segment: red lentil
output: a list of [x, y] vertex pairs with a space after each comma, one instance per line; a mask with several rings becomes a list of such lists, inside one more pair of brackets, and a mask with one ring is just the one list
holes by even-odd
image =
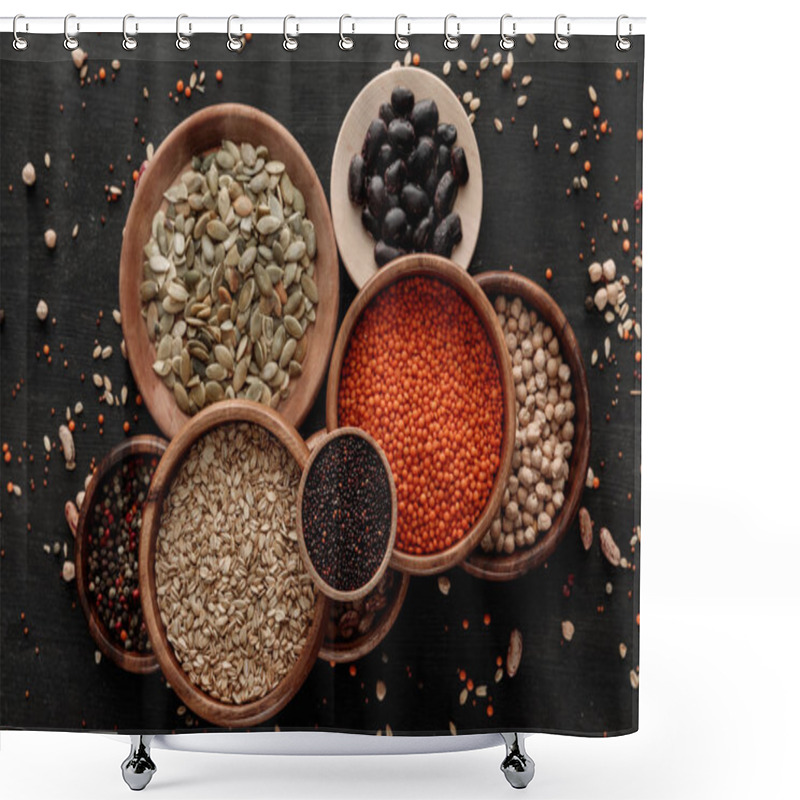
[[397, 547], [416, 555], [444, 550], [462, 538], [472, 526], [486, 504], [499, 463], [503, 426], [502, 384], [491, 345], [476, 313], [456, 290], [435, 279], [416, 277], [400, 281], [383, 291], [363, 313], [354, 330], [344, 362], [339, 393], [339, 424], [352, 425], [370, 432], [386, 453], [396, 482], [398, 501]]

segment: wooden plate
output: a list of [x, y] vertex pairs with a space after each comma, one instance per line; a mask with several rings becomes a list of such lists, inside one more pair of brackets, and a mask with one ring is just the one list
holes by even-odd
[[587, 472], [590, 452], [591, 414], [587, 377], [578, 341], [561, 308], [543, 288], [523, 275], [508, 271], [494, 271], [476, 275], [476, 282], [492, 301], [497, 294], [505, 294], [509, 299], [519, 295], [526, 307], [532, 310], [552, 328], [559, 341], [562, 356], [570, 368], [576, 412], [574, 422], [573, 452], [570, 461], [570, 473], [565, 492], [565, 501], [547, 532], [539, 536], [532, 547], [516, 549], [512, 555], [485, 553], [479, 546], [462, 565], [467, 572], [477, 577], [495, 581], [511, 580], [540, 565], [550, 557], [569, 529], [579, 507]]
[[94, 606], [90, 601], [88, 591], [88, 563], [89, 547], [87, 539], [90, 513], [94, 506], [97, 493], [107, 476], [115, 470], [124, 460], [137, 455], [144, 454], [162, 457], [169, 442], [156, 436], [143, 435], [130, 438], [113, 448], [104, 458], [89, 483], [82, 504], [75, 536], [75, 547], [76, 581], [79, 600], [87, 620], [90, 632], [102, 654], [126, 671], [141, 674], [153, 673], [160, 668], [154, 653], [141, 653], [125, 650], [111, 638], [106, 627], [100, 619]]
[[481, 218], [483, 193], [480, 157], [476, 137], [461, 103], [453, 92], [442, 80], [425, 69], [401, 66], [382, 72], [368, 83], [354, 100], [342, 124], [334, 152], [331, 173], [331, 205], [334, 227], [341, 257], [350, 276], [357, 287], [361, 288], [378, 269], [373, 253], [375, 242], [361, 224], [361, 209], [350, 202], [347, 186], [349, 166], [353, 155], [360, 152], [369, 123], [377, 117], [380, 105], [390, 100], [392, 90], [398, 86], [405, 86], [413, 91], [416, 100], [433, 99], [438, 106], [440, 121], [455, 124], [458, 131], [457, 144], [464, 148], [470, 175], [467, 183], [460, 187], [454, 208], [461, 218], [463, 239], [453, 250], [451, 260], [465, 269], [469, 266], [477, 241]]
[[189, 166], [193, 156], [218, 149], [222, 139], [268, 145], [271, 157], [284, 162], [288, 174], [305, 198], [308, 218], [314, 223], [317, 239], [316, 271], [315, 276], [320, 296], [315, 323], [309, 328], [308, 352], [301, 375], [290, 384], [290, 394], [278, 408], [291, 425], [299, 425], [308, 413], [323, 383], [338, 319], [339, 275], [338, 256], [328, 204], [314, 167], [297, 141], [279, 122], [254, 107], [231, 103], [211, 106], [193, 114], [172, 130], [157, 150], [139, 181], [126, 221], [120, 260], [120, 305], [123, 333], [134, 378], [151, 415], [166, 437], [172, 438], [190, 418], [179, 409], [173, 394], [151, 368], [157, 356], [155, 346], [148, 338], [139, 295], [144, 265], [144, 247], [151, 236], [151, 222], [157, 211], [166, 206], [162, 195]]
[[389, 567], [415, 575], [438, 574], [463, 561], [479, 542], [500, 507], [502, 496], [511, 466], [516, 430], [515, 395], [510, 359], [502, 331], [493, 307], [482, 290], [469, 274], [451, 261], [432, 254], [410, 254], [397, 259], [376, 272], [354, 299], [341, 325], [334, 348], [328, 378], [326, 402], [326, 421], [329, 431], [338, 427], [338, 395], [342, 368], [352, 334], [362, 313], [380, 293], [395, 282], [417, 276], [441, 281], [458, 292], [474, 310], [485, 330], [497, 361], [503, 393], [504, 418], [500, 462], [488, 500], [482, 512], [472, 527], [461, 539], [443, 551], [424, 555], [413, 555], [400, 550], [395, 546]]
[[257, 725], [277, 713], [291, 700], [305, 680], [317, 657], [327, 621], [328, 599], [318, 591], [313, 617], [302, 652], [291, 670], [272, 691], [261, 698], [239, 705], [222, 702], [203, 692], [187, 676], [169, 644], [156, 597], [155, 554], [163, 503], [172, 482], [186, 455], [196, 440], [214, 428], [227, 423], [248, 422], [262, 426], [272, 434], [287, 448], [302, 470], [309, 456], [308, 448], [295, 429], [278, 413], [260, 404], [238, 399], [218, 402], [195, 415], [170, 443], [151, 482], [151, 489], [144, 509], [139, 559], [141, 600], [144, 616], [154, 653], [167, 680], [183, 702], [200, 717], [214, 724], [227, 727], [240, 727]]
[[[305, 466], [301, 479], [297, 502], [297, 510], [300, 532], [300, 549], [303, 560], [317, 587], [330, 599], [341, 602], [350, 602], [366, 596], [375, 588], [388, 567], [395, 541], [397, 526], [397, 494], [392, 472], [384, 452], [372, 436], [359, 428], [351, 427], [343, 427], [324, 435], [313, 442], [313, 450]], [[302, 509], [306, 484], [312, 467], [316, 459], [328, 443], [342, 436], [356, 436], [367, 442], [379, 456], [385, 470], [389, 484], [391, 503], [390, 531], [383, 557], [376, 571], [367, 583], [353, 591], [342, 591], [330, 586], [318, 572], [309, 553], [305, 540]]]

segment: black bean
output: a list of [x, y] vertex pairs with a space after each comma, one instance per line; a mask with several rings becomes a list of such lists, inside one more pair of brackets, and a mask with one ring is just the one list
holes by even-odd
[[439, 119], [439, 113], [435, 101], [431, 99], [418, 101], [414, 106], [410, 118], [417, 136], [432, 135], [436, 129]]
[[465, 152], [462, 147], [454, 147], [451, 153], [451, 164], [453, 174], [459, 185], [463, 185], [469, 180], [469, 171]]
[[427, 249], [433, 230], [434, 217], [431, 209], [430, 213], [423, 218], [418, 224], [413, 236], [413, 246], [416, 251], [423, 251]]
[[455, 125], [447, 123], [440, 123], [437, 128], [436, 133], [436, 140], [437, 144], [443, 144], [450, 147], [454, 144], [457, 138], [457, 129]]
[[369, 126], [364, 141], [362, 153], [368, 169], [371, 167], [381, 147], [387, 140], [388, 133], [386, 123], [381, 119], [374, 119]]
[[430, 206], [430, 200], [426, 192], [417, 185], [409, 183], [404, 186], [400, 196], [400, 202], [401, 206], [412, 219], [419, 219], [427, 214]]
[[370, 179], [367, 186], [367, 202], [370, 213], [377, 219], [381, 220], [388, 206], [388, 199], [383, 179], [378, 175], [373, 175]]
[[433, 170], [429, 175], [424, 184], [424, 189], [430, 200], [434, 197], [437, 185], [438, 185], [439, 177], [436, 170]]
[[438, 149], [436, 174], [438, 179], [447, 172], [451, 170], [451, 153], [450, 148], [444, 145], [440, 145]]
[[384, 121], [387, 126], [396, 115], [395, 114], [390, 103], [385, 102], [380, 105], [379, 114], [380, 118]]
[[355, 154], [351, 161], [348, 176], [348, 194], [351, 202], [361, 205], [364, 203], [365, 195], [365, 185], [366, 165], [364, 159], [360, 154]]
[[412, 152], [408, 160], [408, 172], [410, 177], [420, 184], [424, 182], [432, 168], [436, 158], [436, 146], [431, 138], [427, 136], [423, 136], [418, 141], [417, 145]]
[[396, 246], [401, 243], [405, 236], [407, 221], [406, 213], [399, 207], [388, 210], [383, 220], [381, 231], [381, 238], [387, 243]]
[[414, 128], [410, 122], [404, 119], [395, 119], [388, 125], [388, 141], [400, 155], [408, 155], [413, 148], [415, 137], [415, 133]]
[[434, 198], [434, 207], [436, 214], [439, 219], [443, 219], [449, 214], [453, 207], [458, 190], [458, 184], [452, 172], [446, 172], [441, 178], [437, 186]]
[[375, 260], [379, 267], [405, 254], [406, 251], [400, 248], [394, 247], [380, 240], [375, 244], [374, 253]]
[[455, 245], [462, 240], [462, 234], [460, 218], [457, 213], [451, 213], [442, 220], [436, 228], [433, 234], [432, 247], [432, 251], [436, 254], [449, 258]]
[[391, 96], [391, 106], [396, 116], [407, 116], [412, 110], [414, 106], [414, 95], [412, 91], [405, 87], [399, 86], [393, 89]]
[[387, 143], [382, 145], [377, 155], [370, 171], [371, 174], [377, 174], [383, 176], [387, 168], [396, 160], [397, 156], [393, 148]]
[[397, 194], [401, 191], [407, 179], [407, 170], [405, 162], [401, 159], [397, 159], [385, 170], [384, 177], [384, 182], [388, 192]]
[[365, 206], [362, 211], [361, 219], [363, 227], [371, 234], [374, 239], [378, 239], [380, 234], [380, 222], [370, 213], [369, 208]]

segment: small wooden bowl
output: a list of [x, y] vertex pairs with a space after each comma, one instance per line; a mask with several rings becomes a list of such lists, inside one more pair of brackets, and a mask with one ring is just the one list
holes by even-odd
[[[302, 558], [317, 587], [330, 599], [340, 602], [350, 602], [366, 596], [375, 588], [388, 567], [395, 541], [397, 526], [397, 498], [396, 489], [390, 466], [384, 452], [371, 435], [361, 429], [353, 427], [343, 427], [326, 434], [318, 439], [303, 471], [298, 494], [297, 509], [300, 533], [299, 539]], [[314, 462], [328, 443], [344, 435], [358, 437], [364, 440], [377, 452], [385, 469], [389, 484], [391, 500], [391, 514], [390, 531], [383, 557], [376, 571], [367, 583], [353, 591], [343, 591], [330, 586], [318, 572], [310, 556], [305, 540], [302, 509], [306, 484]]]
[[342, 259], [353, 282], [359, 289], [379, 269], [374, 258], [375, 241], [361, 224], [361, 208], [350, 202], [347, 188], [349, 168], [352, 157], [360, 152], [370, 122], [378, 116], [380, 105], [390, 100], [392, 89], [402, 85], [413, 91], [416, 100], [433, 99], [438, 107], [440, 121], [455, 124], [458, 130], [457, 145], [464, 148], [469, 170], [469, 181], [459, 188], [454, 210], [461, 216], [463, 239], [453, 250], [451, 260], [467, 270], [476, 246], [481, 221], [483, 192], [481, 163], [476, 137], [463, 106], [449, 86], [431, 72], [421, 68], [401, 67], [384, 71], [367, 83], [352, 103], [342, 123], [332, 160], [330, 197], [334, 228]]
[[157, 357], [155, 346], [149, 339], [142, 316], [139, 292], [144, 266], [144, 248], [151, 236], [151, 221], [158, 210], [167, 206], [162, 194], [191, 166], [192, 157], [219, 148], [222, 139], [268, 145], [271, 157], [285, 163], [287, 172], [306, 200], [307, 216], [316, 227], [317, 247], [315, 278], [320, 296], [315, 323], [308, 330], [308, 352], [301, 376], [291, 382], [289, 395], [278, 408], [290, 424], [298, 426], [308, 413], [323, 383], [337, 324], [339, 289], [339, 264], [332, 222], [326, 198], [315, 169], [298, 142], [279, 122], [254, 107], [228, 103], [211, 106], [193, 114], [173, 129], [157, 150], [138, 183], [125, 225], [120, 261], [120, 305], [123, 333], [134, 378], [151, 415], [166, 437], [172, 438], [190, 418], [180, 410], [172, 393], [151, 367]]
[[516, 425], [515, 400], [511, 363], [502, 331], [491, 303], [472, 277], [451, 261], [432, 254], [411, 254], [397, 259], [376, 272], [358, 294], [349, 308], [340, 328], [334, 348], [328, 378], [326, 402], [326, 420], [329, 431], [338, 427], [338, 396], [342, 368], [352, 334], [363, 312], [380, 293], [396, 282], [413, 277], [424, 277], [438, 280], [459, 292], [474, 310], [483, 326], [496, 357], [502, 386], [504, 411], [503, 434], [499, 465], [486, 506], [470, 530], [457, 542], [443, 551], [425, 555], [413, 555], [402, 551], [395, 546], [389, 567], [415, 575], [436, 574], [447, 570], [464, 560], [480, 540], [500, 507], [503, 492], [510, 471], [515, 439]]
[[382, 642], [394, 624], [401, 610], [411, 579], [409, 574], [398, 572], [396, 580], [397, 584], [394, 590], [388, 606], [381, 615], [377, 624], [364, 635], [346, 641], [336, 642], [325, 638], [319, 653], [319, 658], [333, 663], [347, 663], [358, 660], [372, 651]]
[[211, 430], [226, 423], [249, 422], [265, 428], [290, 452], [302, 470], [309, 456], [308, 448], [295, 429], [278, 413], [258, 403], [238, 399], [218, 402], [196, 414], [170, 443], [151, 482], [151, 489], [144, 509], [140, 549], [140, 592], [145, 621], [155, 655], [166, 678], [181, 700], [200, 717], [216, 725], [227, 727], [244, 727], [257, 725], [280, 711], [296, 693], [307, 677], [319, 652], [328, 612], [328, 599], [318, 592], [314, 613], [302, 653], [292, 669], [274, 689], [261, 698], [239, 705], [222, 702], [205, 693], [188, 678], [169, 643], [161, 617], [156, 596], [155, 555], [163, 504], [179, 468], [194, 443]]
[[104, 481], [124, 460], [137, 455], [146, 454], [160, 457], [165, 453], [168, 442], [155, 436], [143, 435], [130, 438], [113, 448], [104, 458], [88, 484], [82, 504], [75, 535], [76, 584], [80, 603], [88, 622], [89, 630], [101, 653], [121, 668], [129, 672], [143, 674], [156, 672], [160, 667], [154, 653], [144, 654], [126, 650], [115, 642], [102, 622], [89, 598], [88, 587], [89, 578], [88, 569], [89, 546], [87, 541], [89, 521], [97, 493]]
[[483, 552], [480, 548], [476, 549], [462, 565], [467, 572], [477, 577], [495, 581], [511, 580], [540, 565], [550, 557], [566, 534], [578, 510], [587, 472], [590, 452], [591, 414], [587, 377], [578, 341], [562, 310], [551, 296], [537, 284], [523, 275], [507, 271], [495, 271], [477, 274], [476, 282], [492, 301], [499, 293], [511, 298], [519, 296], [527, 308], [532, 310], [552, 328], [559, 341], [562, 356], [570, 368], [576, 412], [574, 422], [573, 452], [570, 461], [570, 472], [565, 493], [565, 501], [547, 532], [539, 536], [533, 546], [516, 550], [510, 555]]

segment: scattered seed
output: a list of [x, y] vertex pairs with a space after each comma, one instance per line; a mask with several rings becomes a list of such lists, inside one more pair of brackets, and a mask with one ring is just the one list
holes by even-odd
[[528, 44], [532, 46], [536, 43], [536, 38], [535, 34], [531, 33], [526, 33], [525, 35], [525, 39]]
[[75, 462], [75, 448], [72, 434], [67, 425], [61, 425], [58, 430], [59, 437], [62, 447], [67, 470], [74, 470], [76, 465]]
[[44, 235], [44, 240], [47, 247], [52, 251], [56, 246], [57, 240], [57, 236], [56, 232], [52, 229], [48, 229]]
[[488, 692], [488, 687], [484, 684], [475, 687], [475, 693], [477, 697], [483, 698], [487, 696]]
[[461, 691], [459, 695], [459, 705], [464, 706], [468, 698], [468, 694], [469, 694], [468, 690], [465, 686]]
[[591, 102], [596, 103], [598, 98], [597, 93], [593, 86], [589, 85], [588, 88], [588, 94]]
[[639, 689], [639, 675], [633, 668], [630, 672], [630, 683], [633, 689]]
[[450, 732], [453, 736], [457, 735], [457, 730], [455, 724], [451, 721], [449, 721], [449, 726]]
[[94, 654], [94, 658], [96, 665], [100, 665], [102, 658], [102, 653], [98, 650], [96, 650]]
[[494, 126], [496, 130], [498, 133], [502, 133], [503, 129], [503, 124], [499, 118], [495, 117], [494, 120]]
[[479, 63], [479, 69], [482, 71], [486, 70], [489, 66], [490, 60], [488, 56], [484, 56]]
[[443, 74], [445, 77], [449, 75], [451, 71], [451, 60], [450, 62], [449, 60], [444, 62], [442, 70]]
[[81, 48], [77, 47], [71, 53], [73, 62], [76, 69], [80, 70], [86, 61], [88, 56], [87, 52]]
[[591, 357], [591, 365], [594, 366], [597, 364], [598, 358], [598, 352], [595, 348], [592, 352]]
[[502, 54], [500, 51], [496, 51], [493, 55], [491, 61], [494, 66], [499, 66], [502, 61]]
[[379, 702], [383, 701], [386, 695], [386, 686], [383, 680], [378, 680], [376, 686], [376, 696]]
[[570, 642], [574, 636], [575, 628], [573, 623], [568, 620], [564, 620], [561, 624], [562, 636], [566, 642]]
[[65, 560], [63, 564], [61, 576], [65, 582], [71, 582], [75, 577], [75, 563], [69, 560]]
[[441, 575], [438, 579], [438, 586], [439, 590], [444, 596], [448, 595], [450, 591], [451, 585], [449, 578], [445, 575]]
[[466, 72], [468, 68], [467, 64], [463, 59], [459, 59], [457, 62], [457, 68], [462, 72]]
[[106, 345], [108, 346], [103, 347], [101, 352], [101, 356], [103, 360], [107, 359], [113, 354], [113, 349], [111, 345]]
[[51, 446], [52, 448], [50, 437], [45, 434], [43, 437], [43, 442], [45, 450], [48, 454], [51, 450]]
[[523, 642], [521, 632], [516, 628], [511, 631], [506, 661], [506, 671], [509, 677], [514, 677], [518, 670], [521, 661]]
[[539, 135], [538, 137], [539, 131], [538, 124], [534, 123], [532, 130], [532, 137], [534, 141], [538, 141]]
[[512, 72], [512, 68], [511, 64], [507, 63], [503, 65], [501, 72], [501, 76], [504, 81], [508, 81], [510, 79]]
[[470, 50], [475, 51], [478, 47], [481, 40], [481, 33], [477, 33], [473, 35], [470, 44]]
[[610, 581], [606, 583], [605, 587], [605, 591], [608, 596], [610, 596], [613, 592], [613, 585]]
[[585, 550], [588, 551], [591, 547], [593, 539], [593, 524], [588, 510], [583, 506], [579, 511], [579, 524], [581, 541]]
[[527, 102], [527, 95], [519, 95], [516, 102], [518, 108], [520, 108], [524, 107]]
[[36, 181], [36, 173], [34, 165], [30, 162], [27, 162], [24, 166], [21, 173], [23, 182], [26, 186], [30, 187], [34, 185]]
[[610, 356], [611, 350], [611, 341], [609, 337], [605, 337], [604, 346], [605, 357], [607, 360]]
[[42, 299], [40, 299], [37, 305], [36, 310], [36, 314], [37, 318], [41, 321], [45, 321], [48, 315], [49, 310], [46, 302]]
[[97, 360], [98, 359], [100, 358], [102, 351], [102, 346], [98, 344], [94, 347], [92, 355], [93, 359]]
[[562, 120], [562, 124], [565, 130], [571, 130], [572, 128], [572, 124], [571, 120], [567, 117], [563, 117]]
[[76, 223], [73, 228], [72, 231], [72, 238], [75, 239], [77, 238], [79, 231], [79, 223]]
[[480, 98], [475, 97], [471, 101], [469, 105], [471, 111], [476, 112], [480, 107], [481, 103]]
[[51, 165], [51, 157], [49, 153], [50, 152], [45, 152], [44, 157], [45, 168], [49, 169]]
[[84, 407], [82, 402], [78, 401], [75, 405], [74, 408], [74, 412], [76, 415], [80, 415], [83, 411]]
[[625, 643], [621, 642], [619, 645], [619, 654], [621, 659], [625, 659], [625, 658], [627, 654], [627, 647]]
[[495, 683], [499, 683], [502, 679], [504, 673], [502, 667], [500, 667], [496, 670], [494, 678]]
[[572, 142], [570, 146], [569, 151], [571, 155], [575, 155], [578, 152], [579, 148], [579, 143], [577, 140]]
[[77, 532], [79, 516], [79, 510], [76, 504], [71, 501], [67, 501], [65, 504], [65, 517], [69, 528], [74, 537]]
[[621, 562], [620, 551], [614, 540], [612, 535], [607, 528], [602, 527], [599, 534], [601, 549], [606, 559], [614, 566], [620, 566]]

